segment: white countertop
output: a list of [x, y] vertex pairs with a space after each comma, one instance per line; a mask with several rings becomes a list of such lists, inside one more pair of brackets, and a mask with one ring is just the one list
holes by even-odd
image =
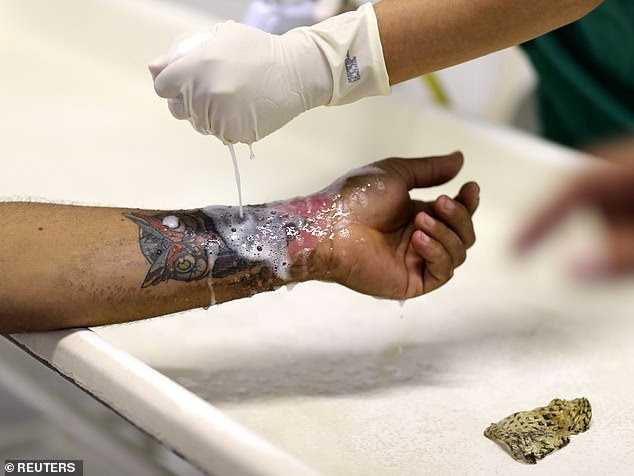
[[[573, 217], [529, 259], [518, 262], [508, 253], [510, 240], [526, 217], [583, 159], [572, 151], [507, 130], [468, 122], [439, 111], [408, 107], [386, 98], [375, 98], [342, 108], [313, 110], [255, 146], [257, 159], [250, 163], [245, 147], [238, 147], [246, 202], [260, 202], [313, 192], [349, 169], [384, 157], [429, 155], [461, 149], [467, 162], [459, 178], [444, 188], [415, 192], [423, 198], [458, 189], [460, 181], [477, 180], [483, 189], [476, 224], [479, 240], [452, 281], [438, 292], [400, 304], [370, 298], [333, 285], [313, 282], [202, 310], [131, 324], [86, 330], [12, 336], [18, 342], [143, 429], [202, 468], [217, 474], [300, 474], [310, 467], [327, 474], [569, 474], [625, 474], [634, 464], [633, 386], [634, 362], [632, 281], [592, 286], [571, 282], [565, 271], [570, 258], [596, 244], [600, 235], [593, 217], [584, 214]], [[0, 52], [4, 63], [0, 83], [0, 136], [4, 153], [0, 196], [38, 197], [67, 202], [169, 209], [198, 207], [213, 203], [235, 203], [235, 190], [228, 152], [217, 140], [195, 134], [186, 123], [176, 123], [153, 93], [145, 64], [165, 47], [174, 33], [210, 22], [155, 2], [21, 2], [14, 0], [1, 5]], [[554, 397], [573, 398], [586, 395], [594, 409], [592, 428], [534, 467], [520, 465], [481, 434], [488, 424], [511, 413], [543, 405]]]

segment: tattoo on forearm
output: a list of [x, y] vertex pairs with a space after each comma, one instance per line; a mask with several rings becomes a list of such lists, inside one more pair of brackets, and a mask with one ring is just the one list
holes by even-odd
[[247, 273], [241, 279], [244, 285], [254, 281], [261, 283], [264, 278], [286, 278], [291, 264], [288, 254], [289, 243], [300, 236], [307, 223], [305, 218], [296, 214], [289, 214], [273, 208], [257, 207], [246, 207], [242, 219], [232, 207], [210, 207], [203, 210], [182, 211], [173, 213], [162, 212], [153, 215], [140, 213], [124, 213], [125, 217], [139, 226], [139, 243], [141, 251], [151, 266], [142, 284], [143, 288], [171, 280], [184, 281], [194, 281], [211, 277], [219, 279], [253, 269], [255, 273]]
[[178, 228], [172, 229], [163, 224], [164, 219], [170, 215], [162, 213], [154, 215], [147, 215], [139, 213], [124, 213], [124, 216], [139, 226], [139, 242], [141, 251], [150, 264], [150, 268], [142, 284], [143, 288], [173, 279], [181, 281], [192, 281], [201, 279], [209, 275], [209, 265], [205, 242], [209, 238], [206, 230], [205, 217], [200, 211], [178, 213]]

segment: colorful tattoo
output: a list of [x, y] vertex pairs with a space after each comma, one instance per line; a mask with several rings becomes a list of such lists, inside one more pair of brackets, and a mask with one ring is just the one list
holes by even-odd
[[147, 215], [139, 213], [124, 213], [124, 216], [139, 226], [139, 242], [141, 251], [150, 264], [150, 268], [142, 284], [143, 288], [172, 279], [182, 281], [194, 281], [207, 277], [209, 273], [209, 265], [207, 247], [214, 238], [208, 231], [207, 217], [199, 211], [178, 212], [178, 227], [173, 229], [163, 224], [166, 218], [172, 214], [162, 213], [154, 215]]

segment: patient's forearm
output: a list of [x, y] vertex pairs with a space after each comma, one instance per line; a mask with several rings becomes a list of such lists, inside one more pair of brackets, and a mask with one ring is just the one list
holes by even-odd
[[245, 207], [243, 219], [238, 219], [238, 208], [218, 207], [196, 210], [167, 212], [30, 203], [0, 203], [3, 228], [0, 238], [0, 267], [4, 281], [0, 287], [0, 333], [98, 325], [141, 319], [209, 305], [263, 292], [284, 284], [318, 277], [315, 265], [315, 248], [326, 231], [327, 201], [317, 196], [258, 207]]

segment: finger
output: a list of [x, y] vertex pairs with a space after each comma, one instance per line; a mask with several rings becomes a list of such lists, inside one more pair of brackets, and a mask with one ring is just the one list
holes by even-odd
[[433, 239], [420, 230], [416, 230], [413, 234], [411, 239], [413, 248], [425, 261], [423, 272], [423, 292], [426, 293], [438, 288], [447, 282], [453, 275], [453, 266], [448, 252], [439, 242]]
[[175, 38], [168, 51], [167, 51], [150, 63], [149, 68], [151, 74], [154, 79], [169, 65], [179, 59], [193, 49], [209, 41], [214, 34], [209, 31], [201, 31], [203, 32], [185, 33], [180, 35]]
[[438, 185], [446, 182], [455, 177], [462, 167], [463, 163], [463, 156], [461, 152], [455, 152], [448, 155], [432, 157], [408, 159], [398, 158], [386, 159], [375, 164], [388, 172], [395, 173], [404, 179], [408, 189]]
[[454, 268], [459, 266], [466, 260], [466, 248], [464, 244], [456, 233], [440, 221], [436, 220], [428, 214], [421, 212], [415, 218], [415, 223], [416, 229], [422, 230], [428, 236], [442, 244], [449, 254]]
[[609, 230], [609, 236], [607, 241], [603, 248], [599, 248], [588, 254], [581, 259], [574, 263], [573, 272], [576, 277], [583, 280], [593, 280], [614, 277], [634, 273], [634, 246], [631, 245], [634, 241], [634, 224], [628, 223], [612, 225]]
[[575, 184], [573, 184], [548, 204], [533, 218], [529, 222], [520, 233], [515, 243], [516, 250], [521, 253], [526, 251], [537, 244], [550, 231], [567, 215], [572, 211], [581, 200], [582, 189]]
[[468, 182], [462, 186], [458, 194], [455, 198], [455, 200], [463, 204], [471, 215], [473, 215], [477, 209], [479, 205], [480, 197], [480, 190], [479, 185], [475, 182]]
[[596, 252], [593, 254], [589, 254], [580, 259], [572, 263], [572, 273], [575, 278], [582, 281], [592, 281], [607, 277], [613, 274], [617, 274], [614, 268], [614, 262], [609, 255], [600, 252]]
[[208, 113], [208, 106], [206, 101], [202, 101], [194, 102], [190, 95], [186, 95], [183, 102], [186, 112], [188, 112], [188, 118], [195, 130], [204, 135], [208, 135], [212, 134], [216, 135], [216, 131], [212, 129]]
[[[188, 120], [193, 128], [199, 133], [203, 135], [214, 135], [214, 133], [209, 129], [202, 125], [192, 117], [188, 117]], [[224, 144], [227, 145], [227, 143]]]
[[169, 109], [171, 113], [175, 118], [180, 120], [187, 119], [188, 115], [185, 109], [183, 101], [179, 98], [175, 99], [168, 99], [167, 101]]
[[166, 66], [156, 77], [154, 80], [154, 89], [159, 96], [166, 99], [175, 99], [181, 95], [181, 90], [182, 82], [186, 76], [181, 70], [182, 62], [176, 62]]
[[176, 40], [170, 51], [170, 63], [176, 61], [186, 55], [192, 50], [201, 46], [208, 42], [212, 38], [213, 34], [211, 31], [203, 31], [184, 35], [176, 39]]
[[167, 67], [169, 63], [167, 54], [164, 54], [157, 58], [148, 65], [149, 70], [153, 80]]
[[440, 219], [457, 234], [466, 248], [471, 247], [475, 242], [475, 233], [470, 211], [462, 203], [445, 195], [441, 195], [434, 203], [434, 211], [436, 215]]
[[609, 246], [612, 251], [611, 255], [612, 269], [618, 274], [634, 272], [634, 223], [627, 221], [612, 225], [611, 235], [609, 239]]
[[427, 202], [419, 200], [412, 200], [413, 208], [413, 212], [414, 216], [420, 212], [424, 212], [428, 214], [434, 215], [433, 202]]

